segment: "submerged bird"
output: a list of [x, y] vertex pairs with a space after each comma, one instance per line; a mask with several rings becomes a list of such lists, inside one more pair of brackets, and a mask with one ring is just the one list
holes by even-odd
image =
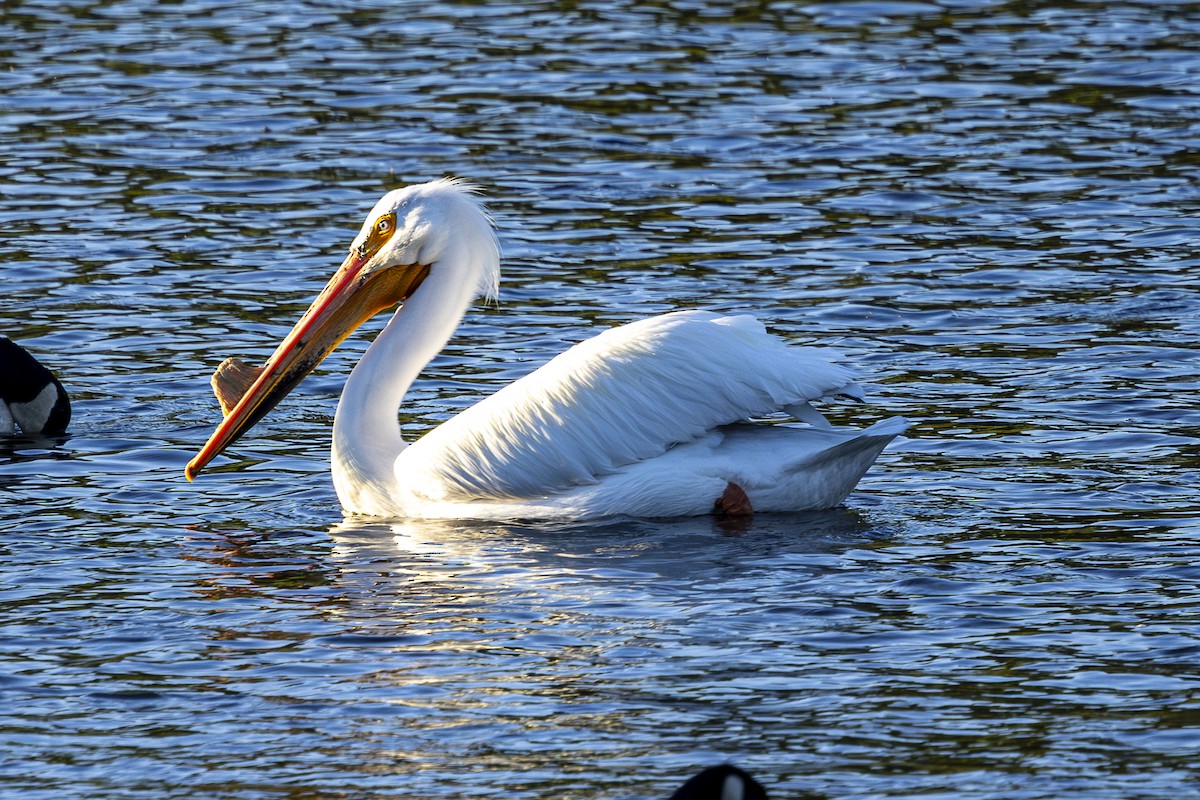
[[669, 800], [767, 800], [766, 790], [751, 776], [731, 763], [707, 768], [691, 778], [673, 794]]
[[61, 384], [51, 371], [45, 367], [23, 348], [5, 337], [0, 337], [0, 435], [11, 435], [19, 431], [26, 435], [39, 435], [56, 436], [64, 433], [70, 421], [71, 411], [69, 399]]
[[[475, 188], [448, 178], [388, 192], [368, 215], [343, 264], [262, 368], [228, 358], [214, 373], [212, 384], [226, 416], [185, 471], [189, 480], [268, 412], [354, 330], [373, 315], [401, 304], [346, 380], [334, 420], [331, 473], [340, 502], [347, 513], [384, 517], [467, 518], [586, 518], [621, 514], [646, 517], [831, 508], [841, 503], [889, 441], [904, 430], [907, 422], [895, 417], [860, 431], [836, 431], [808, 402], [837, 395], [862, 398], [849, 369], [829, 362], [818, 350], [784, 345], [751, 317], [692, 311], [670, 313], [615, 327], [577, 345], [408, 444], [402, 438], [397, 412], [416, 375], [444, 347], [474, 299], [497, 295], [500, 247]], [[778, 412], [788, 412], [808, 426], [741, 423]]]

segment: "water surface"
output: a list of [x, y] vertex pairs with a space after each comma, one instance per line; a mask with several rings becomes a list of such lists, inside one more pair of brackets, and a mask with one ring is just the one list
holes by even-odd
[[[1200, 734], [1199, 282], [1194, 244], [1200, 237], [1200, 4], [1119, 2], [573, 3], [251, 3], [133, 1], [9, 4], [0, 20], [0, 330], [50, 363], [74, 396], [75, 422], [67, 439], [5, 442], [0, 456], [0, 785], [17, 798], [515, 797], [660, 798], [699, 765], [730, 758], [759, 775], [778, 797], [1182, 798], [1200, 796], [1195, 744]], [[207, 376], [226, 355], [261, 361], [327, 279], [366, 212], [386, 189], [449, 174], [476, 181], [488, 196], [505, 252], [500, 305], [475, 309], [411, 395], [401, 420], [414, 436], [579, 340], [619, 322], [683, 307], [752, 312], [790, 342], [833, 346], [861, 370], [870, 402], [829, 412], [841, 424], [862, 425], [900, 413], [915, 423], [841, 510], [760, 518], [732, 531], [708, 519], [570, 524], [389, 523], [343, 520], [326, 471], [332, 413], [345, 375], [382, 320], [371, 323], [194, 485], [181, 472], [218, 419]]]

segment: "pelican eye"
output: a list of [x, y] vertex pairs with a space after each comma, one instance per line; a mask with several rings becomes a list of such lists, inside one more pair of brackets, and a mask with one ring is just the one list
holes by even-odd
[[382, 215], [376, 220], [367, 237], [357, 249], [358, 255], [365, 258], [377, 252], [393, 235], [396, 227], [394, 212], [389, 212]]

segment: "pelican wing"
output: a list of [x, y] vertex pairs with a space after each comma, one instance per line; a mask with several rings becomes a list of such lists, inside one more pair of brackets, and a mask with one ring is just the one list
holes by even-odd
[[807, 401], [835, 394], [861, 396], [850, 369], [831, 363], [817, 350], [784, 345], [752, 317], [689, 311], [662, 315], [613, 328], [575, 346], [527, 376], [507, 386], [443, 424], [410, 446], [397, 461], [397, 479], [430, 499], [469, 498], [535, 498], [587, 483], [632, 463], [658, 456], [675, 444], [691, 441], [717, 426], [779, 411], [807, 408]]

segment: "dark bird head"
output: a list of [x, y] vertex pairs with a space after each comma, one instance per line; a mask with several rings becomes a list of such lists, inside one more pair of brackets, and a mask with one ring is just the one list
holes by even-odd
[[730, 764], [725, 764], [708, 768], [691, 778], [672, 795], [670, 800], [767, 800], [766, 791], [754, 778], [744, 771]]
[[54, 375], [25, 350], [7, 338], [0, 337], [0, 404], [0, 433], [13, 433], [14, 424], [23, 434], [52, 436], [64, 434], [71, 417], [70, 401], [63, 387]]

